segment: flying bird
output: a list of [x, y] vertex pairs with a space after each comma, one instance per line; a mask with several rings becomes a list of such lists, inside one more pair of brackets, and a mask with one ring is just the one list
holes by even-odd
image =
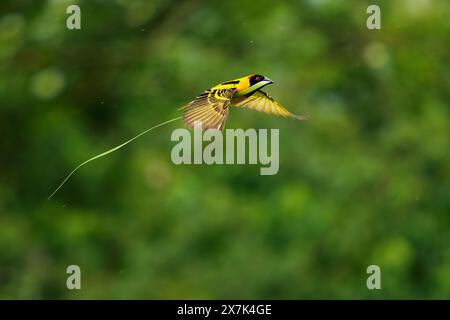
[[232, 106], [251, 109], [288, 118], [293, 118], [299, 120], [306, 120], [305, 116], [294, 115], [283, 107], [276, 101], [261, 89], [267, 85], [272, 84], [272, 80], [264, 76], [257, 74], [252, 74], [241, 78], [221, 83], [207, 90], [198, 96], [191, 102], [187, 105], [181, 108], [183, 111], [183, 121], [186, 127], [193, 128], [195, 122], [201, 122], [203, 130], [210, 129], [216, 129], [223, 130], [229, 114], [229, 107]]
[[273, 82], [272, 80], [264, 76], [257, 74], [253, 74], [241, 78], [225, 82], [215, 86], [199, 95], [191, 102], [187, 105], [181, 108], [183, 111], [183, 115], [179, 117], [160, 123], [140, 133], [132, 138], [117, 146], [86, 160], [73, 169], [47, 199], [51, 199], [56, 193], [77, 170], [88, 163], [112, 153], [120, 149], [145, 134], [157, 128], [180, 119], [182, 119], [186, 127], [193, 128], [196, 122], [202, 122], [202, 130], [213, 129], [223, 130], [229, 113], [229, 107], [233, 106], [251, 109], [288, 118], [300, 120], [306, 120], [306, 116], [299, 116], [291, 113], [283, 107], [271, 97], [260, 89]]

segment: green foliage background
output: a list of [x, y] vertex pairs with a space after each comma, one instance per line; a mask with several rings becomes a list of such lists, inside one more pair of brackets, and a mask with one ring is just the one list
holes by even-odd
[[[289, 298], [450, 298], [450, 176], [449, 141], [450, 61], [450, 1], [444, 0], [355, 1], [314, 0], [304, 1], [171, 1], [167, 0], [131, 1], [1, 0], [0, 11], [0, 298]], [[50, 202], [45, 199], [75, 165], [155, 124], [179, 115], [176, 110], [209, 86], [251, 73], [261, 73], [276, 81], [265, 90], [294, 113], [311, 115], [310, 122], [301, 123], [245, 110], [232, 110], [227, 128], [280, 128], [280, 172], [274, 176], [259, 176], [259, 166], [175, 166], [170, 159], [172, 130], [183, 125], [177, 121], [146, 136], [119, 152], [82, 168]], [[82, 291], [66, 290], [66, 266], [76, 264], [82, 268]], [[72, 32], [66, 28], [66, 7], [71, 4], [81, 5], [82, 30]], [[375, 263], [382, 269], [382, 291], [366, 289], [366, 268]], [[382, 30], [366, 29], [367, 5], [379, 4], [382, 11]]]

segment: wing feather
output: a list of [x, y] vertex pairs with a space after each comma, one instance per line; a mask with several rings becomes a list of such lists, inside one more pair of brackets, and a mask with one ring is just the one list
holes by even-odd
[[220, 89], [208, 90], [196, 97], [197, 98], [183, 108], [183, 121], [186, 126], [190, 128], [194, 127], [195, 122], [202, 121], [202, 129], [204, 130], [212, 128], [216, 129], [223, 130], [229, 113], [229, 107], [231, 100], [237, 89], [232, 88], [230, 89]]
[[301, 116], [295, 115], [290, 112], [282, 106], [265, 92], [259, 90], [255, 92], [255, 93], [248, 97], [237, 98], [232, 100], [232, 105], [239, 107], [247, 108], [275, 115], [280, 116], [287, 118], [293, 118], [299, 120], [305, 120], [306, 118], [305, 116]]

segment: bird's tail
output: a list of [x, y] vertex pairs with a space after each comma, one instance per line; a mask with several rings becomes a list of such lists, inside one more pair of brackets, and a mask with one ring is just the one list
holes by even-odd
[[98, 159], [114, 152], [120, 149], [138, 138], [147, 133], [157, 128], [169, 123], [173, 122], [182, 118], [183, 117], [178, 117], [161, 123], [154, 126], [140, 133], [132, 138], [121, 144], [113, 148], [95, 156], [85, 161], [80, 164], [68, 174], [68, 175], [60, 184], [48, 198], [50, 200], [56, 193], [67, 181], [78, 169], [90, 162], [94, 160]]

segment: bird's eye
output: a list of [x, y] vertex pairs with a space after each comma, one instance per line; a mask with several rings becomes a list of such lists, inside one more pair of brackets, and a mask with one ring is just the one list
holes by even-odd
[[258, 82], [263, 80], [263, 77], [258, 75], [256, 78], [256, 82], [257, 80]]

